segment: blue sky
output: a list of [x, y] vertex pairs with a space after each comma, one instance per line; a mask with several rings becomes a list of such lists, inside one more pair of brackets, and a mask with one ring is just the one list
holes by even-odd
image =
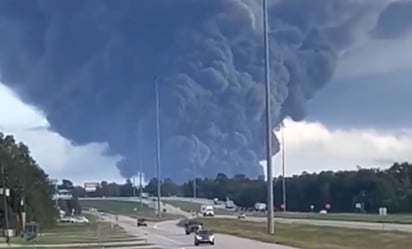
[[[353, 34], [357, 39], [353, 46], [342, 52], [333, 78], [307, 105], [308, 116], [302, 122], [285, 121], [286, 126], [285, 130], [287, 174], [298, 174], [304, 171], [313, 172], [330, 169], [334, 170], [355, 169], [357, 165], [368, 167], [385, 167], [396, 161], [412, 161], [412, 116], [410, 98], [412, 94], [412, 36], [407, 33], [397, 39], [385, 40], [374, 40], [356, 33], [356, 27]], [[6, 133], [15, 135], [17, 139], [28, 144], [34, 157], [45, 170], [54, 178], [66, 177], [80, 183], [105, 179], [111, 181], [123, 181], [115, 164], [123, 157], [109, 152], [109, 143], [101, 141], [79, 145], [57, 133], [49, 129], [50, 125], [43, 111], [21, 102], [13, 91], [0, 83], [0, 130]], [[57, 107], [54, 118], [61, 125], [72, 120], [65, 128], [78, 128], [75, 133], [79, 132], [86, 137], [93, 137], [102, 130], [110, 129], [112, 136], [119, 140], [131, 138], [125, 131], [121, 134], [127, 137], [116, 136], [115, 131], [124, 127], [123, 116], [119, 114], [118, 121], [98, 127], [98, 131], [91, 130], [95, 121], [90, 117], [73, 115], [78, 119], [64, 119]], [[110, 96], [110, 88], [106, 88], [95, 97], [95, 101], [101, 104], [103, 109], [112, 107], [108, 101], [104, 102], [106, 96]], [[90, 75], [80, 70], [80, 79], [102, 81], [102, 75]], [[40, 73], [33, 73], [34, 78], [44, 76], [46, 80], [52, 78], [44, 67]], [[41, 89], [29, 84], [28, 89], [32, 89], [42, 102]], [[276, 176], [280, 173], [279, 154], [274, 157]], [[91, 119], [88, 127], [82, 130], [80, 117]], [[121, 108], [132, 110], [129, 106], [122, 106], [124, 97], [119, 95], [118, 100], [120, 104], [112, 109]], [[253, 11], [245, 15], [240, 11], [238, 21], [246, 21], [240, 17], [248, 16], [253, 21]], [[73, 94], [73, 89], [68, 86], [62, 94]], [[85, 93], [79, 104], [89, 103]], [[117, 61], [104, 61], [112, 65], [117, 66]], [[118, 59], [125, 55], [120, 53], [112, 58]], [[114, 51], [120, 48], [118, 43], [114, 43]], [[57, 67], [66, 63], [56, 66], [58, 72], [65, 69]], [[125, 89], [119, 89], [119, 94], [124, 94]], [[74, 131], [65, 129], [66, 135]], [[85, 67], [93, 72], [94, 67]], [[83, 81], [78, 81], [76, 85], [82, 85]], [[22, 75], [17, 74], [12, 77], [17, 78]], [[67, 109], [74, 105], [65, 105]], [[93, 87], [85, 89], [91, 91]], [[112, 57], [103, 57], [107, 60]], [[123, 68], [119, 66], [120, 73]], [[82, 106], [86, 109], [90, 106]]]

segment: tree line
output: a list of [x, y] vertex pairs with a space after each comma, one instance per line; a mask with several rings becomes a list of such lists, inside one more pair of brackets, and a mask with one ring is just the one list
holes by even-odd
[[[0, 201], [0, 222], [3, 229], [7, 227], [16, 229], [19, 233], [22, 228], [23, 213], [26, 213], [26, 219], [28, 222], [33, 221], [39, 222], [42, 227], [48, 226], [54, 224], [57, 213], [52, 200], [53, 189], [47, 175], [39, 166], [35, 160], [31, 157], [29, 149], [24, 143], [17, 143], [13, 136], [4, 134], [0, 132]], [[5, 189], [9, 189], [9, 191], [2, 191]]]
[[[367, 169], [359, 167], [355, 170], [334, 172], [329, 170], [318, 173], [305, 173], [285, 178], [287, 195], [286, 204], [288, 211], [311, 211], [311, 206], [314, 205], [314, 211], [324, 209], [326, 205], [330, 204], [330, 212], [361, 212], [376, 213], [380, 207], [386, 207], [390, 213], [401, 213], [412, 212], [412, 164], [406, 163], [394, 163], [389, 169]], [[234, 201], [236, 205], [243, 207], [251, 207], [258, 202], [266, 203], [266, 183], [262, 178], [256, 179], [251, 179], [241, 174], [230, 177], [220, 173], [214, 178], [196, 178], [196, 196], [206, 198], [218, 198], [224, 201], [227, 197]], [[102, 182], [100, 187], [93, 193], [87, 193], [88, 196], [139, 196], [139, 187], [134, 187], [131, 181], [127, 180], [125, 184]], [[176, 184], [170, 178], [161, 179], [161, 191], [163, 196], [193, 196], [193, 179], [181, 184]], [[282, 202], [282, 177], [274, 178], [275, 206], [280, 209]], [[153, 196], [157, 195], [157, 179], [153, 178], [144, 188], [143, 191]], [[86, 192], [80, 187], [76, 187], [80, 196], [86, 196]]]

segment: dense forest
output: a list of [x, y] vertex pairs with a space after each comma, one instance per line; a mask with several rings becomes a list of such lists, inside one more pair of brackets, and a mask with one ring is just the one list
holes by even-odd
[[1, 228], [5, 228], [7, 222], [10, 228], [21, 228], [22, 213], [26, 211], [26, 219], [28, 222], [33, 221], [39, 222], [42, 227], [53, 224], [57, 213], [52, 200], [53, 190], [47, 175], [39, 166], [31, 156], [29, 149], [25, 144], [16, 142], [13, 136], [4, 134], [0, 132], [0, 184], [1, 188], [10, 189], [10, 193], [6, 195], [6, 200], [4, 203], [4, 198], [3, 191], [0, 191], [1, 196], [0, 215]]
[[[310, 211], [310, 206], [314, 205], [316, 210], [323, 209], [327, 203], [331, 205], [330, 212], [350, 212], [359, 211], [371, 213], [376, 213], [380, 207], [386, 207], [390, 213], [399, 213], [412, 212], [412, 164], [406, 163], [396, 163], [386, 170], [376, 169], [364, 169], [359, 166], [357, 170], [335, 172], [329, 171], [311, 174], [307, 173], [286, 178], [287, 206], [288, 211]], [[224, 199], [229, 196], [238, 206], [247, 207], [253, 206], [257, 202], [266, 202], [266, 183], [261, 179], [250, 179], [241, 174], [231, 177], [219, 173], [214, 179], [200, 178], [196, 180], [198, 197], [215, 198]], [[124, 184], [120, 185], [113, 183], [102, 182], [100, 188], [94, 193], [88, 193], [88, 196], [131, 196], [139, 194], [139, 190], [133, 187], [133, 183], [129, 180]], [[192, 179], [181, 185], [177, 185], [170, 179], [162, 179], [161, 194], [167, 196], [177, 195], [182, 196], [193, 196], [193, 182]], [[275, 178], [274, 183], [276, 208], [280, 208], [282, 200], [282, 178]], [[156, 196], [157, 179], [152, 179], [143, 191]], [[85, 192], [81, 187], [77, 187], [78, 196], [85, 196]], [[360, 209], [355, 208], [356, 204], [362, 205]]]

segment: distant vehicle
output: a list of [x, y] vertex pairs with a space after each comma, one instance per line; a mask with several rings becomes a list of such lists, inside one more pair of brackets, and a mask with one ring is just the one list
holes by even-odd
[[245, 219], [246, 217], [245, 213], [241, 213], [238, 215], [238, 219]]
[[204, 216], [209, 216], [213, 217], [214, 215], [214, 207], [210, 205], [202, 205], [201, 208], [201, 212], [203, 215]]
[[76, 222], [74, 223], [89, 223], [89, 221], [86, 217], [82, 216], [79, 216], [75, 217]]
[[229, 200], [228, 199], [225, 203], [225, 207], [228, 209], [232, 209], [235, 208], [235, 205], [233, 201]]
[[74, 216], [65, 216], [67, 217], [63, 217], [59, 219], [58, 218], [58, 222], [63, 223], [75, 223], [79, 224], [84, 223], [89, 223], [89, 221], [86, 217], [82, 216], [72, 217]]
[[327, 210], [320, 210], [319, 214], [327, 214]]
[[220, 203], [220, 202], [218, 198], [214, 198], [213, 201], [214, 205], [219, 205]]
[[137, 227], [143, 226], [147, 226], [146, 219], [142, 218], [138, 218], [140, 219], [137, 219]]
[[199, 222], [191, 220], [186, 223], [185, 224], [185, 234], [188, 235], [192, 233], [196, 233], [198, 230], [202, 229], [203, 224]]
[[213, 232], [209, 230], [200, 230], [195, 234], [194, 241], [194, 245], [197, 246], [200, 244], [206, 243], [212, 245], [216, 244], [215, 243], [215, 238]]
[[254, 207], [255, 210], [258, 211], [262, 211], [266, 210], [266, 204], [264, 203], [256, 203]]

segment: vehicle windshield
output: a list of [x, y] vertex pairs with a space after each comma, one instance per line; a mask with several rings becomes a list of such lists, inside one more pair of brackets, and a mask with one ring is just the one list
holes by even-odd
[[213, 233], [211, 231], [207, 230], [200, 230], [198, 233], [198, 235], [210, 235]]

